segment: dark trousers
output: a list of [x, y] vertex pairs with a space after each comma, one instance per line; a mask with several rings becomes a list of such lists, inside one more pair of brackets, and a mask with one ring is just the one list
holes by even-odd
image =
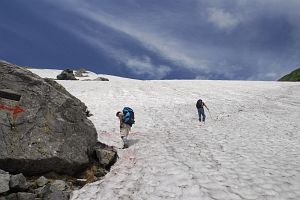
[[199, 108], [197, 109], [198, 111], [199, 120], [201, 123], [201, 115], [202, 117], [202, 121], [205, 122], [206, 114], [205, 116], [204, 108]]

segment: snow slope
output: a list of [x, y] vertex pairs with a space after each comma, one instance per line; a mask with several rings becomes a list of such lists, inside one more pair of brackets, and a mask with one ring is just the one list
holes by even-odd
[[[119, 137], [118, 121], [114, 113], [128, 105], [134, 109], [136, 117], [136, 123], [129, 138], [131, 144], [128, 149], [118, 149], [119, 159], [110, 172], [100, 181], [87, 185], [80, 190], [73, 192], [72, 200], [113, 200], [117, 199], [150, 200], [169, 199], [196, 200], [278, 200], [300, 200], [300, 83], [270, 82], [224, 81], [179, 80], [169, 81], [141, 81], [109, 76], [110, 82], [82, 81], [59, 81], [66, 89], [85, 103], [94, 115], [90, 118], [94, 123], [98, 131], [99, 141], [121, 148], [121, 141]], [[211, 110], [211, 117], [207, 111], [207, 123], [203, 126], [199, 125], [195, 103], [198, 98], [202, 98]], [[34, 72], [44, 77], [51, 74], [49, 70], [34, 70]]]

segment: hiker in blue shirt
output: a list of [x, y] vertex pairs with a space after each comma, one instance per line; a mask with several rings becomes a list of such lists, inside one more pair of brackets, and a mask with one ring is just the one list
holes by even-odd
[[[202, 120], [203, 122], [204, 125], [205, 123], [205, 119], [206, 117], [204, 109], [205, 106], [207, 110], [209, 110], [205, 103], [200, 99], [199, 99], [196, 104], [196, 105], [198, 112], [198, 113], [200, 124]], [[202, 119], [201, 118], [202, 115]]]

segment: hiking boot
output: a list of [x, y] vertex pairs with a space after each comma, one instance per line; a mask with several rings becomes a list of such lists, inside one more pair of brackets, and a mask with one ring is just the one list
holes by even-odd
[[130, 146], [128, 144], [124, 144], [123, 149], [128, 148]]

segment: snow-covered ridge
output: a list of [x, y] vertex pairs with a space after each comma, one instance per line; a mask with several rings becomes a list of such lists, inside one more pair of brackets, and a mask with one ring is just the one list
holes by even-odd
[[[129, 138], [131, 145], [127, 150], [118, 149], [120, 158], [103, 180], [91, 184], [73, 193], [72, 200], [113, 200], [117, 199], [150, 200], [170, 199], [181, 200], [280, 200], [300, 200], [300, 83], [228, 81], [175, 80], [169, 81], [137, 81], [133, 84], [131, 80], [118, 77], [102, 76], [113, 80], [108, 82], [84, 81], [59, 81], [67, 90], [85, 103], [94, 115], [90, 118], [93, 122], [98, 132], [98, 139], [107, 144], [120, 148], [119, 125], [115, 113], [126, 105], [135, 109], [136, 123]], [[199, 125], [195, 104], [198, 98], [202, 98], [210, 109], [211, 116], [207, 111], [207, 120], [204, 126]], [[52, 73], [56, 75], [60, 73], [48, 71], [36, 70], [37, 75], [49, 77]]]
[[[86, 71], [88, 72], [83, 74], [88, 76], [86, 77], [75, 77], [79, 80], [83, 80], [90, 79], [92, 80], [97, 78], [100, 77], [109, 78], [107, 79], [115, 81], [126, 80], [135, 80], [133, 79], [132, 79], [120, 77], [110, 75], [102, 74], [97, 74], [93, 72], [89, 71]], [[43, 78], [51, 78], [56, 79], [57, 75], [58, 75], [64, 70], [50, 69], [38, 69], [31, 68], [27, 69], [34, 73], [38, 75]], [[74, 72], [76, 71], [75, 69]]]

